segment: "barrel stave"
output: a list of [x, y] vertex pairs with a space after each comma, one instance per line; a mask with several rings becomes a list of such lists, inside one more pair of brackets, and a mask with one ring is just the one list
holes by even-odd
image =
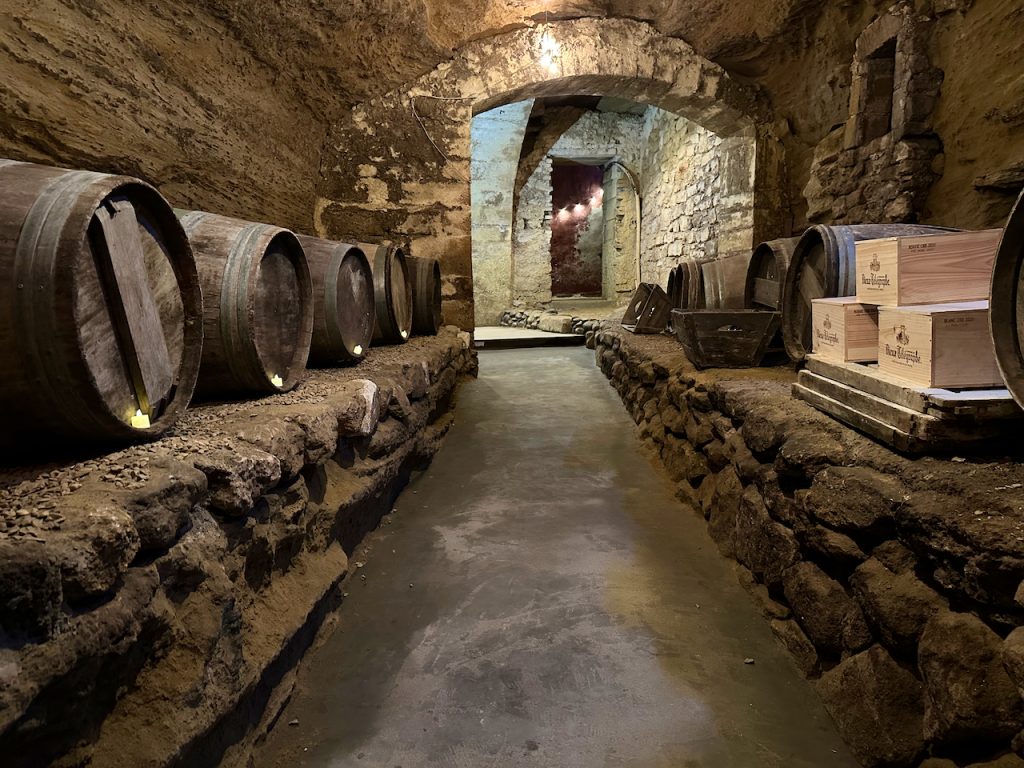
[[413, 292], [412, 332], [421, 335], [436, 335], [440, 329], [442, 316], [441, 275], [439, 262], [435, 259], [407, 257]]

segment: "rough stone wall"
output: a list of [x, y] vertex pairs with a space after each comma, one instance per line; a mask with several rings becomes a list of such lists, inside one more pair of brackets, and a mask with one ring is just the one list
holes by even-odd
[[906, 4], [898, 6], [871, 24], [858, 39], [853, 67], [849, 117], [845, 124], [828, 135], [816, 148], [809, 182], [804, 191], [811, 223], [916, 222], [922, 217], [929, 190], [942, 172], [942, 143], [933, 130], [932, 116], [942, 80], [942, 72], [931, 66], [926, 47], [933, 24]]
[[0, 499], [0, 748], [5, 767], [34, 768], [41, 765], [180, 766], [247, 764], [247, 745], [277, 716], [291, 689], [294, 668], [321, 626], [343, 601], [343, 583], [359, 566], [348, 561], [362, 537], [390, 513], [411, 472], [434, 455], [452, 422], [453, 391], [461, 377], [475, 373], [476, 360], [467, 335], [448, 327], [436, 338], [417, 338], [400, 347], [375, 348], [357, 368], [312, 372], [293, 393], [243, 403], [199, 406], [187, 413], [171, 437], [93, 460], [4, 473]]
[[265, 221], [311, 233], [315, 177], [329, 118], [339, 113], [324, 83], [314, 75], [300, 76], [276, 47], [307, 34], [315, 19], [292, 19], [273, 33], [260, 26], [259, 14], [272, 13], [269, 3], [260, 3], [241, 18], [209, 4], [175, 7], [171, 4], [12, 0], [0, 17], [0, 157], [143, 177], [159, 188], [176, 206]]
[[[619, 160], [639, 173], [639, 151], [638, 136], [643, 124], [643, 118], [637, 115], [590, 111], [585, 113], [560, 136], [526, 179], [519, 193], [519, 204], [515, 217], [513, 254], [514, 262], [512, 306], [530, 308], [547, 303], [551, 298], [551, 259], [550, 248], [552, 207], [551, 198], [551, 177], [552, 157], [575, 159]], [[608, 223], [624, 230], [619, 236], [631, 242], [636, 218], [629, 218], [620, 206], [619, 196], [613, 192], [610, 197], [605, 191], [604, 214]], [[602, 242], [606, 273], [617, 274], [621, 268], [618, 259], [632, 256], [632, 246], [606, 251]], [[531, 158], [523, 158], [524, 164], [536, 162]], [[603, 241], [608, 229], [607, 225], [601, 232]]]
[[652, 456], [662, 462], [682, 501], [707, 519], [709, 533], [724, 555], [739, 561], [738, 573], [802, 673], [815, 680], [818, 692], [854, 754], [867, 766], [941, 768], [1024, 765], [1019, 753], [1024, 751], [1024, 470], [1021, 463], [929, 458], [905, 459], [791, 397], [792, 372], [785, 368], [695, 372], [672, 339], [634, 336], [616, 327], [595, 334], [597, 363], [620, 394]]
[[643, 254], [641, 266], [643, 281], [665, 284], [670, 270], [685, 258], [701, 262], [713, 259], [718, 255], [719, 223], [718, 201], [721, 190], [722, 163], [719, 138], [684, 118], [658, 109], [649, 109], [643, 128], [642, 180], [644, 212], [642, 218], [641, 246]]
[[475, 321], [477, 325], [495, 325], [500, 314], [512, 302], [514, 187], [524, 135], [533, 104], [532, 99], [488, 111], [473, 118], [471, 130], [471, 201], [473, 280], [475, 305]]
[[638, 257], [637, 248], [637, 222], [641, 214], [630, 178], [621, 167], [613, 165], [605, 173], [604, 198], [605, 221], [603, 249], [604, 259], [604, 299], [611, 301], [628, 300], [635, 289]]

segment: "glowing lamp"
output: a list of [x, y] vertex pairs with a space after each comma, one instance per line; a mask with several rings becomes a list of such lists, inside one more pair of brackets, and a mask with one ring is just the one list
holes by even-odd
[[281, 376], [276, 374], [271, 377], [271, 382], [275, 387], [280, 388], [283, 386], [283, 380]]
[[142, 429], [147, 429], [151, 427], [150, 419], [148, 415], [143, 413], [141, 410], [137, 410], [134, 416], [132, 416], [130, 421], [133, 428]]

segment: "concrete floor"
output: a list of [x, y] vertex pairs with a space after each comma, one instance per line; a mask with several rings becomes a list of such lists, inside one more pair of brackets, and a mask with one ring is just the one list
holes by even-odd
[[297, 692], [254, 761], [257, 768], [293, 766], [454, 767], [635, 768], [856, 767], [810, 685], [802, 679], [708, 537], [702, 519], [676, 502], [668, 481], [639, 453], [632, 423], [586, 349], [552, 349], [482, 353], [480, 379], [462, 389], [456, 426], [428, 472], [417, 478], [399, 500], [396, 520], [376, 535], [361, 579], [351, 583], [338, 628], [304, 662]]

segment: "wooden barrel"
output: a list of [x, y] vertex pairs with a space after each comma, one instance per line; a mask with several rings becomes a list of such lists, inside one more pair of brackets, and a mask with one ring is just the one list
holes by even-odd
[[412, 312], [412, 332], [419, 335], [436, 335], [441, 327], [442, 315], [441, 272], [438, 260], [425, 258], [407, 257], [407, 263], [409, 271], [413, 297]]
[[172, 426], [187, 406], [196, 383], [202, 344], [202, 295], [190, 245], [169, 204], [153, 187], [133, 178], [0, 160], [0, 357], [3, 361], [3, 383], [0, 387], [0, 416], [5, 440], [19, 441], [58, 435], [80, 442], [113, 443], [156, 437]]
[[411, 335], [413, 294], [406, 257], [400, 248], [384, 244], [359, 244], [369, 258], [373, 274], [375, 305], [375, 324], [373, 340], [374, 344], [397, 344], [406, 342]]
[[695, 260], [687, 259], [681, 263], [680, 267], [686, 274], [684, 280], [686, 287], [686, 291], [682, 298], [682, 309], [701, 309], [706, 308], [706, 301], [703, 271], [700, 265]]
[[1007, 387], [1018, 404], [1024, 407], [1024, 359], [1021, 342], [1024, 337], [1024, 245], [1024, 193], [1022, 193], [1012, 211], [1001, 239], [993, 267], [990, 306], [990, 325], [997, 363]]
[[269, 394], [291, 390], [304, 372], [310, 349], [313, 311], [310, 275], [303, 249], [295, 235], [287, 229], [200, 212], [177, 212], [193, 246], [205, 300], [204, 317], [205, 339], [197, 391], [207, 397], [235, 394]]
[[673, 267], [669, 272], [667, 283], [666, 291], [671, 307], [677, 308], [680, 296], [679, 289], [679, 274], [678, 267]]
[[309, 267], [313, 298], [313, 322], [309, 361], [314, 364], [328, 366], [362, 360], [372, 341], [374, 321], [374, 296], [372, 271], [365, 253], [357, 246], [305, 236], [298, 236]]
[[689, 299], [690, 271], [681, 264], [679, 264], [673, 270], [676, 276], [676, 291], [672, 307], [674, 309], [680, 309], [685, 308]]
[[767, 308], [775, 311], [780, 307], [784, 281], [795, 248], [801, 238], [783, 238], [764, 242], [758, 245], [753, 252], [747, 271], [744, 287], [744, 307], [749, 308]]
[[800, 362], [812, 348], [812, 323], [811, 314], [812, 300], [817, 298], [850, 296], [856, 293], [855, 245], [858, 241], [891, 237], [908, 236], [956, 231], [946, 228], [901, 224], [862, 225], [840, 226], [817, 225], [808, 229], [797, 243], [785, 278], [781, 310], [783, 314], [782, 329], [786, 352], [793, 361]]

